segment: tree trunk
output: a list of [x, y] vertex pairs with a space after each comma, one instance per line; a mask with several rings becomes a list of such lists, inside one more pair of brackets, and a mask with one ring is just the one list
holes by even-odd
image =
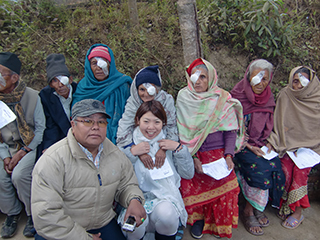
[[138, 15], [137, 4], [136, 0], [128, 0], [128, 4], [129, 12], [130, 22], [131, 26], [134, 26], [132, 27], [139, 25], [139, 20]]
[[182, 38], [183, 50], [185, 65], [191, 64], [193, 60], [197, 58], [202, 57], [202, 50], [201, 46], [200, 33], [198, 23], [197, 13], [196, 2], [195, 0], [178, 0], [178, 13], [179, 17], [180, 27]]

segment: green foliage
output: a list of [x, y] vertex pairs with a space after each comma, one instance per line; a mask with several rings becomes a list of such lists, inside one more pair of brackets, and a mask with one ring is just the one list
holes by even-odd
[[280, 56], [286, 51], [286, 47], [292, 44], [292, 34], [291, 25], [285, 21], [287, 16], [285, 12], [280, 9], [283, 7], [283, 1], [261, 0], [252, 1], [246, 0], [215, 0], [202, 7], [199, 12], [199, 19], [202, 29], [209, 34], [214, 42], [228, 43], [235, 48], [244, 50], [265, 58]]
[[[84, 73], [83, 69], [86, 52], [93, 43], [105, 43], [113, 50], [118, 70], [132, 77], [143, 67], [155, 64], [159, 64], [163, 83], [163, 89], [175, 96], [180, 89], [185, 86], [182, 43], [176, 4], [177, 0], [150, 0], [138, 1], [139, 26], [132, 28], [130, 24], [127, 1], [113, 0], [92, 0], [85, 4], [80, 5], [66, 6], [55, 5], [53, 0], [22, 0], [18, 1], [0, 0], [0, 51], [9, 51], [17, 53], [22, 62], [22, 75], [29, 85], [39, 89], [46, 85], [45, 60], [46, 56], [51, 53], [61, 53], [65, 55], [67, 65], [74, 78], [78, 80], [82, 78]], [[286, 83], [288, 74], [294, 66], [305, 64], [317, 71], [320, 67], [320, 58], [319, 41], [320, 5], [318, 0], [299, 1], [295, 2], [284, 0], [273, 1], [269, 0], [197, 0], [198, 14], [203, 44], [202, 48], [206, 54], [215, 49], [217, 45], [226, 45], [233, 48], [233, 54], [241, 52], [247, 56], [249, 61], [254, 58], [263, 57], [271, 61], [277, 68], [276, 76], [281, 75], [281, 80], [272, 83], [274, 92], [279, 91]], [[234, 79], [239, 79], [239, 69], [227, 69]]]
[[1, 30], [0, 51], [9, 51], [17, 53], [22, 62], [22, 75], [27, 83], [39, 90], [46, 85], [45, 58], [49, 53], [61, 53], [65, 55], [67, 65], [74, 78], [78, 80], [82, 78], [84, 74], [83, 68], [86, 53], [92, 44], [99, 43], [107, 44], [114, 53], [117, 69], [133, 78], [140, 69], [149, 65], [159, 64], [160, 68], [164, 89], [175, 96], [177, 92], [184, 83], [183, 66], [183, 56], [179, 25], [175, 2], [171, 0], [138, 2], [139, 20], [140, 26], [134, 28], [130, 27], [128, 8], [126, 1], [113, 0], [91, 1], [84, 5], [63, 6], [57, 5], [51, 0], [24, 0], [17, 2], [0, 0], [0, 24]]

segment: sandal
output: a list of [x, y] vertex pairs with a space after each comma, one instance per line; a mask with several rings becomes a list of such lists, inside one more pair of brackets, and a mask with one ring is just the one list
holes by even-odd
[[[254, 215], [250, 216], [245, 216], [243, 212], [240, 216], [246, 230], [250, 233], [256, 236], [260, 236], [264, 234], [264, 233], [262, 229], [260, 224], [257, 219]], [[261, 232], [256, 232], [250, 229], [254, 227], [259, 227], [261, 228]]]
[[290, 215], [291, 214], [285, 215], [287, 214], [281, 214], [278, 212], [277, 211], [276, 216], [283, 221], [287, 219]]
[[282, 226], [288, 229], [294, 229], [298, 227], [302, 222], [304, 220], [304, 216], [302, 214], [300, 220], [298, 220], [295, 218], [291, 216], [288, 217], [282, 224]]
[[[263, 213], [265, 212], [262, 212], [256, 209], [253, 210], [255, 216], [260, 224], [262, 228], [263, 227], [268, 227], [270, 224], [268, 217]], [[265, 223], [264, 224], [262, 220], [264, 219], [267, 219], [267, 222]]]

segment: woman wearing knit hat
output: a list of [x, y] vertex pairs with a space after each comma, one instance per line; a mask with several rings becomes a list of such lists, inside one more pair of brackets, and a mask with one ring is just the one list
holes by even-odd
[[114, 56], [112, 51], [106, 44], [95, 44], [87, 51], [85, 62], [85, 76], [79, 83], [76, 91], [73, 97], [73, 104], [84, 99], [95, 99], [101, 101], [106, 107], [106, 113], [112, 117], [108, 120], [107, 137], [115, 144], [116, 142], [116, 135], [118, 127], [118, 123], [124, 111], [126, 101], [130, 94], [129, 90], [132, 79], [128, 76], [119, 72], [116, 68]]
[[[134, 118], [137, 110], [143, 102], [154, 100], [159, 101], [165, 109], [167, 116], [167, 124], [163, 127], [167, 139], [178, 141], [178, 134], [176, 122], [176, 112], [174, 104], [174, 100], [172, 96], [161, 89], [161, 78], [158, 65], [153, 66], [149, 66], [140, 70], [136, 75], [131, 86], [130, 91], [131, 95], [126, 104], [124, 113], [119, 123], [119, 126], [117, 134], [117, 146], [124, 151], [130, 154], [131, 148], [135, 147], [132, 142], [132, 136], [135, 125]], [[166, 152], [160, 148], [156, 155], [155, 164], [147, 153], [139, 156], [139, 157], [142, 162], [148, 163], [150, 169], [155, 167], [159, 168], [163, 165], [165, 158]]]

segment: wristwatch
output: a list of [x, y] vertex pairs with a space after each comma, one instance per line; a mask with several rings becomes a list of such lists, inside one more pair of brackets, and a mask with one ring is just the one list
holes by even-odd
[[133, 197], [133, 199], [132, 197], [130, 201], [134, 199], [138, 201], [142, 204], [142, 199], [139, 197]]
[[19, 149], [22, 150], [26, 152], [27, 153], [28, 153], [32, 150], [27, 150], [24, 146]]

